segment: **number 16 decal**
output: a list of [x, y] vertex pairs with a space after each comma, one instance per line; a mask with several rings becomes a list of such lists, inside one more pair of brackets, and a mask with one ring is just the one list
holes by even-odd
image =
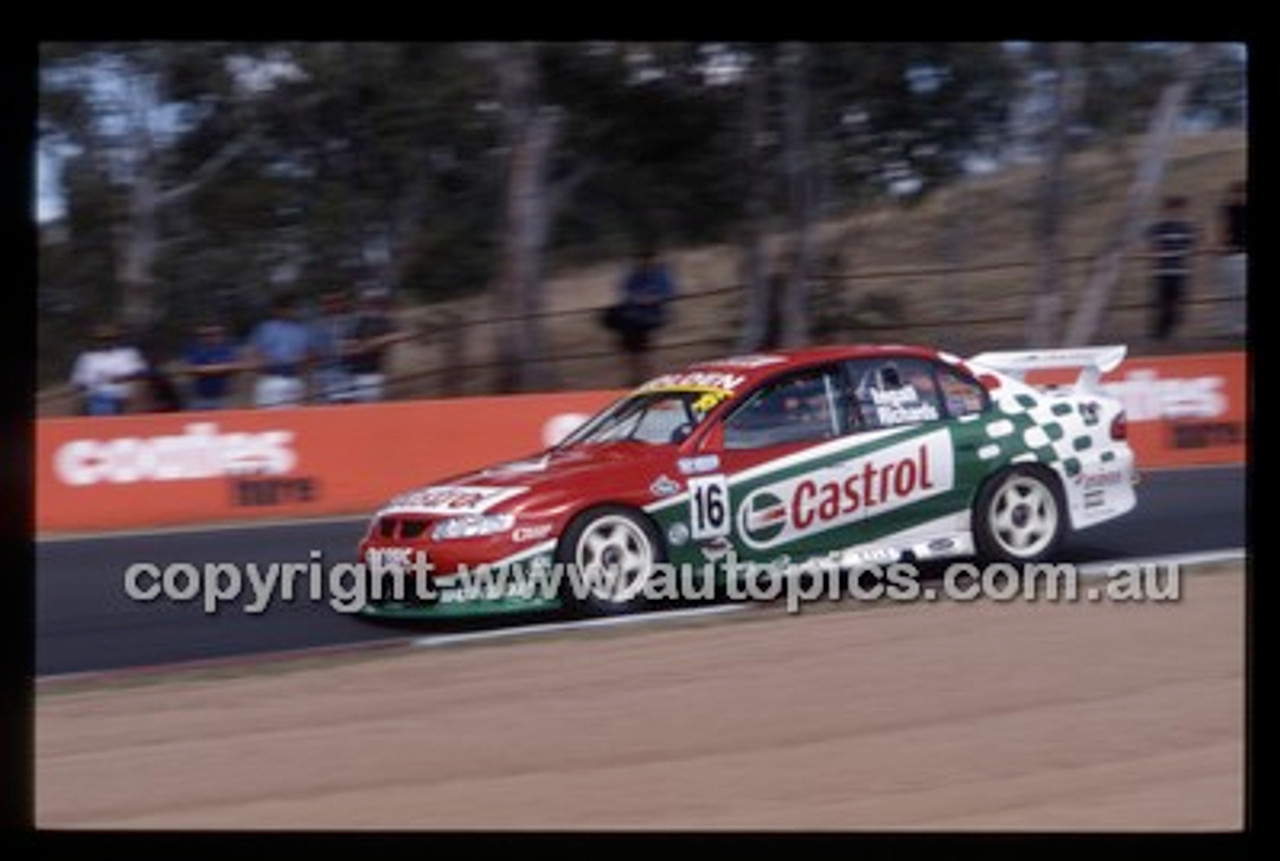
[[729, 495], [726, 480], [724, 475], [689, 478], [691, 535], [696, 540], [714, 538], [728, 535], [730, 531]]

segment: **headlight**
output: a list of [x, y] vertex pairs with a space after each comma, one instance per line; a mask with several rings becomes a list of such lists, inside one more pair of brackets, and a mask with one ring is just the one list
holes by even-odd
[[436, 541], [483, 536], [508, 531], [514, 526], [514, 516], [510, 514], [499, 514], [497, 515], [465, 515], [442, 520], [435, 524], [432, 533], [432, 540]]

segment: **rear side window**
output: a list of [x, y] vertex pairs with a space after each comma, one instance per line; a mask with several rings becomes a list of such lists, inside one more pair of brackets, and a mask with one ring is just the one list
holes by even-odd
[[839, 395], [838, 377], [830, 368], [800, 372], [765, 387], [753, 395], [727, 419], [724, 428], [724, 444], [727, 449], [752, 449], [781, 444], [830, 439], [841, 434], [845, 425], [844, 405]]
[[929, 361], [915, 357], [890, 357], [873, 359], [860, 359], [847, 362], [848, 384], [846, 395], [855, 432], [940, 420], [944, 416], [943, 406]]
[[948, 413], [953, 418], [982, 412], [986, 410], [989, 404], [989, 394], [977, 381], [964, 375], [956, 369], [947, 365], [939, 364], [934, 366], [943, 401]]

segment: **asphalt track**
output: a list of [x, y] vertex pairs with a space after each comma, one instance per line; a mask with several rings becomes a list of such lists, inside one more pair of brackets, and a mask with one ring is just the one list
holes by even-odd
[[[119, 669], [404, 638], [406, 631], [377, 626], [334, 610], [326, 600], [311, 601], [302, 587], [293, 602], [275, 600], [262, 615], [243, 612], [244, 601], [230, 602], [215, 615], [206, 614], [200, 602], [133, 602], [124, 591], [124, 571], [135, 562], [152, 562], [161, 568], [173, 562], [256, 564], [308, 562], [316, 550], [325, 564], [349, 560], [364, 527], [363, 519], [109, 536], [40, 541], [36, 549], [36, 675], [41, 676]], [[1147, 472], [1139, 489], [1139, 507], [1132, 514], [1073, 536], [1060, 559], [1077, 563], [1241, 548], [1247, 545], [1245, 468], [1231, 467]], [[414, 626], [414, 635], [463, 630], [517, 621], [511, 618], [501, 622], [436, 623]]]

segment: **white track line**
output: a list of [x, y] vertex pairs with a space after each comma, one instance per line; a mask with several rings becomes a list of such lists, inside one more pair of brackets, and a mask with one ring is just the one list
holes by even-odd
[[1116, 567], [1145, 565], [1168, 566], [1172, 565], [1185, 566], [1216, 562], [1238, 561], [1248, 559], [1247, 548], [1240, 547], [1208, 551], [1203, 551], [1128, 559], [1107, 560], [1080, 564], [1076, 567], [1080, 574], [1088, 577], [1105, 576], [1111, 573]]
[[722, 604], [709, 606], [667, 611], [659, 611], [554, 623], [530, 625], [482, 631], [415, 638], [409, 645], [420, 648], [438, 647], [532, 635], [536, 635], [596, 628], [605, 628], [652, 623], [749, 610], [754, 604]]

